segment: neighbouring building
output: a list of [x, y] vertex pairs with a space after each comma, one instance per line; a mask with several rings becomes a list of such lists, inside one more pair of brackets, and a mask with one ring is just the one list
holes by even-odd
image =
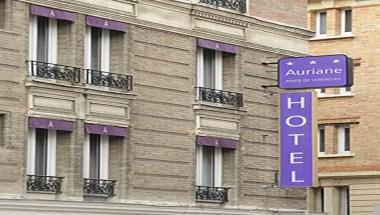
[[308, 40], [313, 34], [307, 29], [306, 1], [300, 0], [233, 0], [201, 1], [181, 0], [0, 0], [0, 172], [0, 214], [12, 215], [34, 214], [231, 214], [304, 214], [306, 207], [306, 189], [282, 189], [277, 186], [278, 158], [278, 90], [264, 86], [277, 84], [276, 67], [272, 63], [282, 57], [308, 54]]
[[318, 120], [318, 138], [319, 154], [318, 165], [319, 187], [309, 190], [309, 211], [324, 212], [329, 215], [374, 215], [376, 206], [380, 204], [380, 154], [376, 149], [380, 142], [377, 121], [380, 115], [379, 109], [377, 105], [379, 97], [377, 92], [380, 87], [380, 81], [378, 57], [379, 49], [378, 35], [380, 31], [378, 14], [380, 13], [380, 1], [368, 1], [323, 0], [319, 1], [309, 0], [308, 4], [309, 24], [310, 30], [315, 31], [315, 36], [310, 41], [310, 54], [315, 55], [320, 55], [342, 53], [354, 59], [354, 83], [353, 87], [323, 89], [317, 90], [318, 100], [317, 108]]

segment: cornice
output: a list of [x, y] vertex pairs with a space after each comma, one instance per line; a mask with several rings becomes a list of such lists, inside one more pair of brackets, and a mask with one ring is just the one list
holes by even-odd
[[191, 15], [195, 17], [199, 17], [202, 18], [219, 22], [233, 25], [238, 26], [244, 27], [248, 27], [248, 22], [245, 21], [240, 19], [236, 19], [225, 16], [218, 15], [216, 14], [198, 10], [194, 9], [191, 10]]

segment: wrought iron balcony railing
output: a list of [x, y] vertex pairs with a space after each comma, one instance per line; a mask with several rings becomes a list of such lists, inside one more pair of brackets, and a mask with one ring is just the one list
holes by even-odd
[[109, 197], [114, 196], [114, 187], [116, 183], [116, 180], [112, 180], [94, 179], [84, 178], [83, 181], [83, 189], [84, 195], [94, 195], [105, 196]]
[[43, 192], [60, 193], [61, 191], [61, 185], [63, 177], [49, 176], [28, 175], [27, 175], [26, 182], [26, 188], [28, 192]]
[[91, 85], [107, 87], [114, 88], [123, 89], [127, 91], [131, 91], [132, 90], [133, 82], [133, 77], [128, 75], [111, 73], [96, 70], [86, 69], [87, 79], [87, 84], [91, 84]]
[[242, 107], [243, 105], [243, 95], [240, 93], [225, 91], [213, 89], [208, 88], [198, 87], [198, 99], [201, 101], [224, 104], [231, 105], [238, 107]]
[[80, 82], [80, 73], [81, 69], [79, 68], [68, 66], [56, 64], [34, 61], [29, 61], [29, 67], [32, 76], [49, 79], [51, 79], [67, 81], [78, 83]]
[[196, 200], [199, 201], [212, 201], [220, 203], [223, 203], [228, 202], [228, 189], [230, 188], [216, 187], [200, 186], [196, 186]]
[[247, 0], [200, 0], [200, 3], [211, 5], [217, 8], [220, 7], [233, 10], [238, 11], [241, 13], [245, 13], [247, 5], [246, 4]]

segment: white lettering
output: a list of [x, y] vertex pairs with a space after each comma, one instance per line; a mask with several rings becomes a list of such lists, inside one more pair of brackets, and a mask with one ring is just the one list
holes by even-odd
[[296, 102], [298, 101], [294, 101], [294, 103], [291, 98], [288, 98], [288, 103], [287, 101], [288, 105], [288, 109], [291, 109], [293, 103], [294, 104], [300, 104], [302, 109], [305, 107], [305, 99], [306, 98], [302, 97], [301, 96], [300, 101]]
[[299, 145], [299, 136], [304, 136], [304, 134], [288, 134], [289, 137], [294, 137], [294, 145], [297, 146]]
[[297, 179], [296, 175], [296, 171], [292, 171], [291, 174], [291, 181], [295, 183], [302, 183], [306, 181]]
[[289, 70], [288, 71], [285, 75], [286, 76], [291, 75], [289, 74], [293, 75], [296, 75], [295, 71], [291, 69]]
[[[300, 127], [306, 124], [307, 120], [305, 117], [298, 115], [294, 115], [296, 116], [290, 116], [286, 119], [285, 123], [287, 123], [285, 124], [291, 127]], [[292, 125], [291, 120], [295, 118], [297, 118], [301, 119], [301, 123], [299, 124], [293, 124]]]
[[[301, 164], [305, 163], [302, 161], [298, 161], [302, 159], [303, 159], [303, 152], [293, 152], [291, 153], [290, 154], [290, 163], [293, 164]], [[297, 156], [298, 155], [300, 156]]]

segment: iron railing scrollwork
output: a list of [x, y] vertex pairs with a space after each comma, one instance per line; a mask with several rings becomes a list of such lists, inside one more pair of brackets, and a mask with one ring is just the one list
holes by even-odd
[[199, 201], [213, 201], [217, 202], [222, 203], [228, 202], [228, 189], [230, 188], [218, 187], [198, 186], [196, 186], [196, 194], [195, 192], [196, 200]]
[[78, 83], [80, 82], [80, 73], [81, 69], [80, 68], [62, 65], [43, 62], [33, 61], [29, 61], [29, 66], [31, 73], [31, 75], [36, 77], [48, 79], [51, 79], [67, 81]]
[[60, 193], [61, 191], [61, 185], [63, 177], [49, 176], [28, 175], [27, 175], [26, 182], [26, 188], [28, 192], [43, 192]]
[[208, 88], [198, 87], [198, 99], [201, 101], [224, 104], [231, 105], [238, 107], [243, 107], [243, 95], [240, 93], [225, 91], [213, 89]]
[[216, 8], [220, 7], [233, 10], [238, 11], [241, 13], [245, 13], [247, 5], [246, 4], [247, 0], [200, 0], [200, 3], [203, 3], [209, 5], [215, 6]]
[[114, 189], [116, 182], [116, 180], [112, 180], [94, 179], [84, 178], [83, 181], [83, 191], [85, 195], [97, 195], [110, 197], [115, 195], [114, 193]]
[[113, 88], [123, 89], [127, 91], [131, 91], [132, 90], [133, 82], [133, 77], [128, 75], [111, 73], [95, 70], [88, 69], [86, 70], [87, 78], [87, 84], [98, 86], [108, 87]]

